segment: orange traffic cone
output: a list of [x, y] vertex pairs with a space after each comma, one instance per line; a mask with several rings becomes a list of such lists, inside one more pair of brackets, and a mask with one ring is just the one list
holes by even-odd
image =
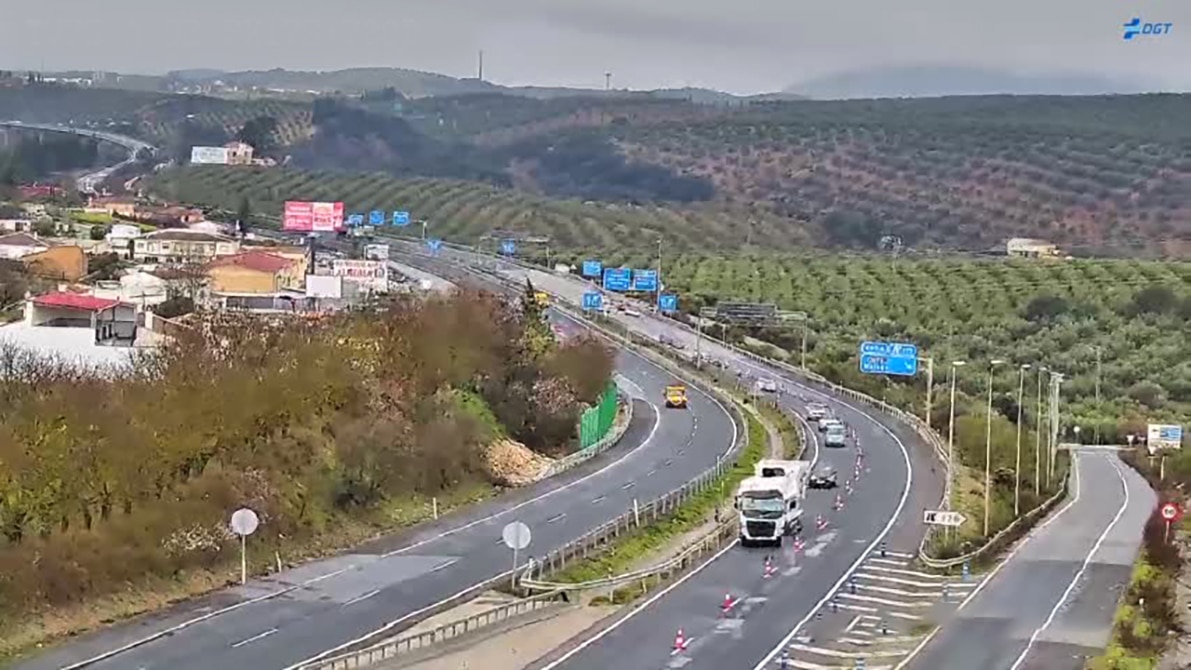
[[678, 629], [674, 642], [673, 652], [684, 651], [688, 643], [688, 641], [683, 632], [682, 629]]
[[736, 602], [733, 598], [730, 593], [725, 594], [721, 609], [724, 614], [729, 613], [735, 606]]

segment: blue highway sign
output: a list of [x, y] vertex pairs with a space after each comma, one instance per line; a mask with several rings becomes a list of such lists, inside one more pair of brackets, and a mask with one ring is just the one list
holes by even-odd
[[501, 243], [500, 252], [504, 255], [512, 255], [516, 253], [516, 242], [513, 240], [503, 240]]
[[586, 292], [583, 294], [582, 307], [585, 311], [597, 311], [603, 308], [603, 295], [598, 292]]
[[628, 291], [631, 287], [633, 270], [626, 268], [605, 268], [603, 272], [603, 289], [613, 291]]
[[359, 226], [363, 225], [364, 221], [364, 215], [360, 213], [352, 213], [347, 218], [347, 225], [353, 227]]
[[863, 342], [860, 348], [860, 371], [867, 374], [882, 374], [904, 376], [914, 376], [918, 369], [918, 350], [916, 345], [907, 343]]
[[600, 277], [602, 273], [602, 262], [598, 260], [587, 260], [583, 262], [582, 269], [582, 273], [584, 277]]
[[441, 249], [442, 245], [442, 240], [434, 238], [436, 239], [428, 239], [426, 242], [427, 246], [431, 252], [437, 253]]
[[381, 210], [372, 210], [369, 215], [369, 225], [378, 226], [384, 225], [385, 221], [385, 212]]
[[394, 226], [407, 226], [410, 222], [410, 215], [408, 211], [394, 211], [392, 215], [392, 222]]
[[642, 269], [633, 271], [632, 284], [632, 291], [652, 292], [658, 290], [658, 275], [656, 270], [648, 269]]
[[678, 296], [675, 294], [662, 294], [659, 298], [659, 309], [664, 312], [673, 312], [678, 310]]

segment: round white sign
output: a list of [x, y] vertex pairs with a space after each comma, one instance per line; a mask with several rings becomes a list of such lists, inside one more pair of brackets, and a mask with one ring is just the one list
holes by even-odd
[[1170, 521], [1174, 519], [1178, 516], [1179, 512], [1178, 506], [1172, 503], [1167, 503], [1161, 507], [1161, 514], [1165, 520]]
[[257, 515], [253, 510], [246, 508], [240, 508], [231, 515], [230, 526], [233, 532], [240, 536], [247, 536], [253, 534], [259, 525], [259, 519]]
[[515, 521], [506, 525], [502, 531], [502, 538], [506, 546], [514, 550], [522, 550], [529, 546], [531, 541], [531, 532], [529, 527], [521, 521]]

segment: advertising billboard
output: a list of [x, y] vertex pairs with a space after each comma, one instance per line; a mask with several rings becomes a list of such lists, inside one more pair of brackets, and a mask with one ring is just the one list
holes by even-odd
[[214, 164], [227, 165], [229, 162], [229, 150], [225, 147], [199, 146], [193, 146], [190, 160], [191, 164]]
[[1147, 444], [1148, 450], [1152, 453], [1164, 449], [1177, 449], [1181, 448], [1183, 433], [1182, 425], [1154, 424], [1148, 424], [1147, 429]]
[[332, 275], [343, 278], [359, 285], [366, 290], [374, 292], [387, 292], [389, 287], [388, 268], [387, 262], [374, 260], [336, 259], [332, 265]]
[[387, 261], [390, 256], [390, 246], [386, 244], [369, 244], [364, 247], [363, 252], [364, 258], [368, 260], [383, 261]]
[[340, 202], [322, 202], [288, 201], [284, 203], [283, 230], [297, 232], [336, 232], [345, 230], [344, 215], [344, 204]]

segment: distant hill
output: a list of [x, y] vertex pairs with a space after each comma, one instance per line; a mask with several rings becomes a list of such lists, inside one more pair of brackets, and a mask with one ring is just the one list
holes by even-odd
[[899, 66], [858, 70], [837, 73], [791, 85], [785, 92], [804, 95], [814, 99], [841, 99], [1010, 94], [1015, 95], [1087, 95], [1144, 93], [1153, 89], [1144, 82], [1115, 80], [1096, 74], [1070, 73], [1055, 73], [1028, 75], [1001, 70], [974, 67], [933, 65], [929, 66]]
[[212, 69], [193, 69], [172, 71], [162, 76], [143, 75], [108, 72], [72, 71], [45, 73], [48, 78], [69, 82], [91, 81], [94, 87], [219, 95], [250, 92], [309, 97], [331, 94], [354, 95], [391, 88], [409, 98], [497, 93], [540, 99], [581, 96], [606, 97], [614, 98], [647, 95], [657, 98], [684, 100], [701, 104], [722, 104], [755, 100], [790, 100], [802, 97], [791, 93], [779, 92], [750, 96], [739, 96], [712, 89], [694, 87], [641, 91], [539, 86], [506, 86], [473, 78], [461, 78], [429, 72], [394, 67], [374, 67], [323, 71], [297, 71], [281, 69], [242, 71], [224, 71]]

